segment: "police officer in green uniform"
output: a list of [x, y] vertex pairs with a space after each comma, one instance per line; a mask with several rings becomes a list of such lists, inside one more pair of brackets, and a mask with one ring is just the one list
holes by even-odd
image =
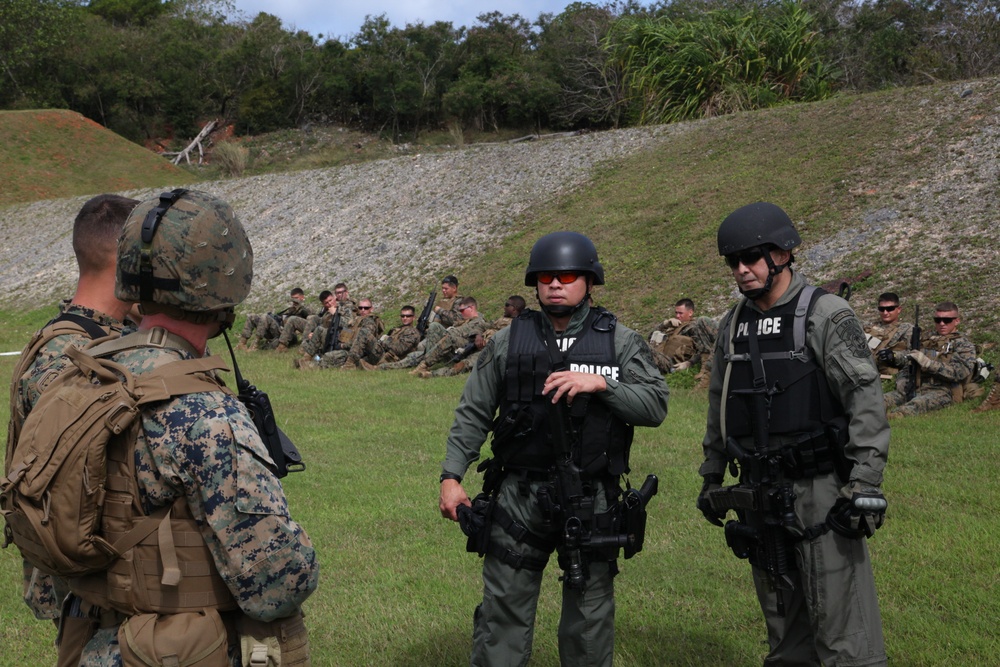
[[493, 454], [483, 487], [492, 487], [497, 510], [492, 512], [483, 566], [484, 597], [475, 614], [471, 665], [524, 665], [530, 656], [536, 605], [545, 565], [554, 549], [564, 570], [562, 613], [558, 635], [562, 665], [612, 665], [614, 650], [614, 581], [617, 549], [584, 551], [583, 562], [571, 562], [560, 530], [547, 520], [542, 508], [551, 488], [551, 472], [556, 456], [551, 439], [550, 405], [565, 400], [582, 436], [573, 454], [592, 505], [595, 523], [613, 512], [620, 496], [619, 477], [625, 473], [633, 426], [658, 426], [666, 416], [668, 391], [644, 339], [634, 331], [618, 324], [611, 312], [588, 305], [592, 286], [604, 284], [604, 271], [592, 241], [577, 232], [556, 232], [538, 239], [531, 252], [524, 283], [535, 288], [541, 311], [525, 310], [510, 326], [498, 332], [484, 348], [465, 387], [448, 440], [441, 480], [439, 507], [443, 517], [458, 521], [460, 511], [471, 502], [460, 483], [469, 465], [476, 460], [500, 410], [492, 442]]
[[[725, 539], [736, 555], [750, 560], [758, 598], [766, 621], [770, 651], [764, 665], [886, 665], [886, 657], [876, 592], [866, 541], [883, 522], [886, 502], [880, 490], [889, 445], [889, 427], [883, 411], [879, 378], [858, 319], [846, 301], [809, 285], [792, 268], [792, 249], [802, 242], [787, 213], [773, 204], [760, 202], [739, 208], [724, 220], [718, 231], [718, 245], [744, 298], [721, 321], [709, 392], [710, 403], [704, 440], [703, 487], [697, 504], [707, 520], [720, 527], [731, 509], [738, 518], [725, 524]], [[726, 470], [739, 474], [739, 484], [722, 487]]]

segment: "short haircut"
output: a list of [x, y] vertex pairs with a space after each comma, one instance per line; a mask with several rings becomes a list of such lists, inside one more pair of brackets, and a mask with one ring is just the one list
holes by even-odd
[[408, 311], [411, 313], [415, 314], [415, 306], [411, 305], [408, 304], [401, 307], [400, 312], [401, 314], [406, 311]]
[[343, 282], [339, 282], [341, 283], [337, 283], [334, 287], [334, 290], [343, 289], [347, 289], [347, 284]]
[[953, 312], [959, 313], [959, 309], [956, 303], [949, 301], [943, 301], [935, 305], [935, 312]]
[[884, 292], [878, 296], [877, 303], [888, 302], [898, 305], [901, 301], [897, 293], [891, 292]]
[[522, 312], [526, 306], [526, 302], [524, 298], [518, 295], [511, 295], [506, 301], [511, 303], [512, 307], [514, 307], [518, 312]]
[[443, 284], [448, 283], [453, 285], [457, 287], [459, 282], [456, 276], [452, 275], [447, 275], [442, 279], [441, 283]]
[[329, 290], [323, 290], [319, 295], [319, 302], [323, 302], [328, 298], [334, 294]]
[[693, 301], [689, 298], [683, 298], [674, 303], [675, 307], [683, 307], [687, 310], [694, 311], [695, 306]]
[[296, 287], [291, 290], [290, 294], [291, 296], [304, 295], [305, 294], [303, 289], [299, 287]]
[[117, 255], [117, 243], [129, 214], [141, 202], [137, 200], [111, 194], [103, 194], [92, 198], [85, 203], [75, 218], [73, 230], [72, 245], [81, 274], [99, 272], [114, 266]]
[[362, 304], [367, 302], [368, 306], [373, 307], [373, 304], [370, 298], [363, 298], [359, 300], [358, 304], [359, 306]]
[[476, 299], [470, 296], [466, 296], [459, 300], [457, 304], [459, 306], [470, 306], [477, 307], [478, 305]]

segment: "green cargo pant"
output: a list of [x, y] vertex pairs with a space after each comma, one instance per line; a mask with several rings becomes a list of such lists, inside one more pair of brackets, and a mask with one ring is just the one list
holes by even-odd
[[[477, 608], [474, 617], [473, 648], [470, 663], [473, 667], [523, 666], [527, 664], [531, 655], [535, 616], [543, 572], [514, 568], [488, 553], [483, 564], [484, 599]], [[558, 633], [560, 660], [564, 667], [611, 666], [614, 653], [614, 618], [615, 610], [612, 573], [609, 562], [590, 563], [590, 573], [584, 592], [563, 588], [561, 618]], [[511, 517], [539, 537], [553, 537], [543, 526], [536, 498], [537, 491], [545, 482], [525, 480], [523, 476], [509, 474], [501, 484], [498, 501]], [[534, 558], [545, 558], [545, 552], [518, 542], [494, 522], [490, 535], [491, 543]], [[596, 513], [604, 512], [608, 507], [602, 485], [597, 483]], [[529, 495], [522, 495], [521, 488], [529, 489]]]
[[[875, 584], [865, 539], [850, 539], [830, 531], [813, 540], [797, 542], [795, 549], [798, 571], [791, 573], [795, 590], [781, 593], [786, 610], [784, 618], [777, 613], [777, 597], [763, 571], [753, 567], [754, 580], [759, 601], [767, 623], [770, 651], [764, 665], [802, 665], [836, 667], [885, 666], [887, 661]], [[796, 514], [804, 528], [821, 522], [838, 496], [841, 484], [835, 474], [794, 482]]]

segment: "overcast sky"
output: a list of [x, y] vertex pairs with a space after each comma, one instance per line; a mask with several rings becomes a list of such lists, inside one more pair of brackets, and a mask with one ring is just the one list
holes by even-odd
[[560, 13], [573, 0], [378, 0], [374, 2], [338, 0], [235, 0], [235, 6], [252, 18], [262, 11], [278, 16], [286, 29], [293, 27], [313, 34], [346, 39], [356, 33], [368, 15], [376, 16], [385, 13], [393, 27], [403, 28], [408, 23], [422, 22], [427, 25], [437, 21], [449, 21], [456, 27], [473, 25], [478, 14], [497, 10], [505, 15], [518, 14], [532, 22], [543, 12]]

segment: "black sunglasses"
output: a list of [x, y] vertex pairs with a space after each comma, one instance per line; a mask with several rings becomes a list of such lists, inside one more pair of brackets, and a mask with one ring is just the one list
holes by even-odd
[[748, 267], [753, 265], [760, 261], [764, 255], [764, 251], [759, 247], [748, 249], [738, 253], [729, 254], [725, 256], [725, 261], [731, 269], [737, 268], [740, 263]]
[[898, 305], [894, 305], [892, 306], [879, 306], [877, 307], [878, 311], [883, 312], [889, 312], [894, 310], [898, 308]]
[[936, 323], [950, 324], [950, 323], [959, 318], [955, 317], [933, 317], [933, 321]]

